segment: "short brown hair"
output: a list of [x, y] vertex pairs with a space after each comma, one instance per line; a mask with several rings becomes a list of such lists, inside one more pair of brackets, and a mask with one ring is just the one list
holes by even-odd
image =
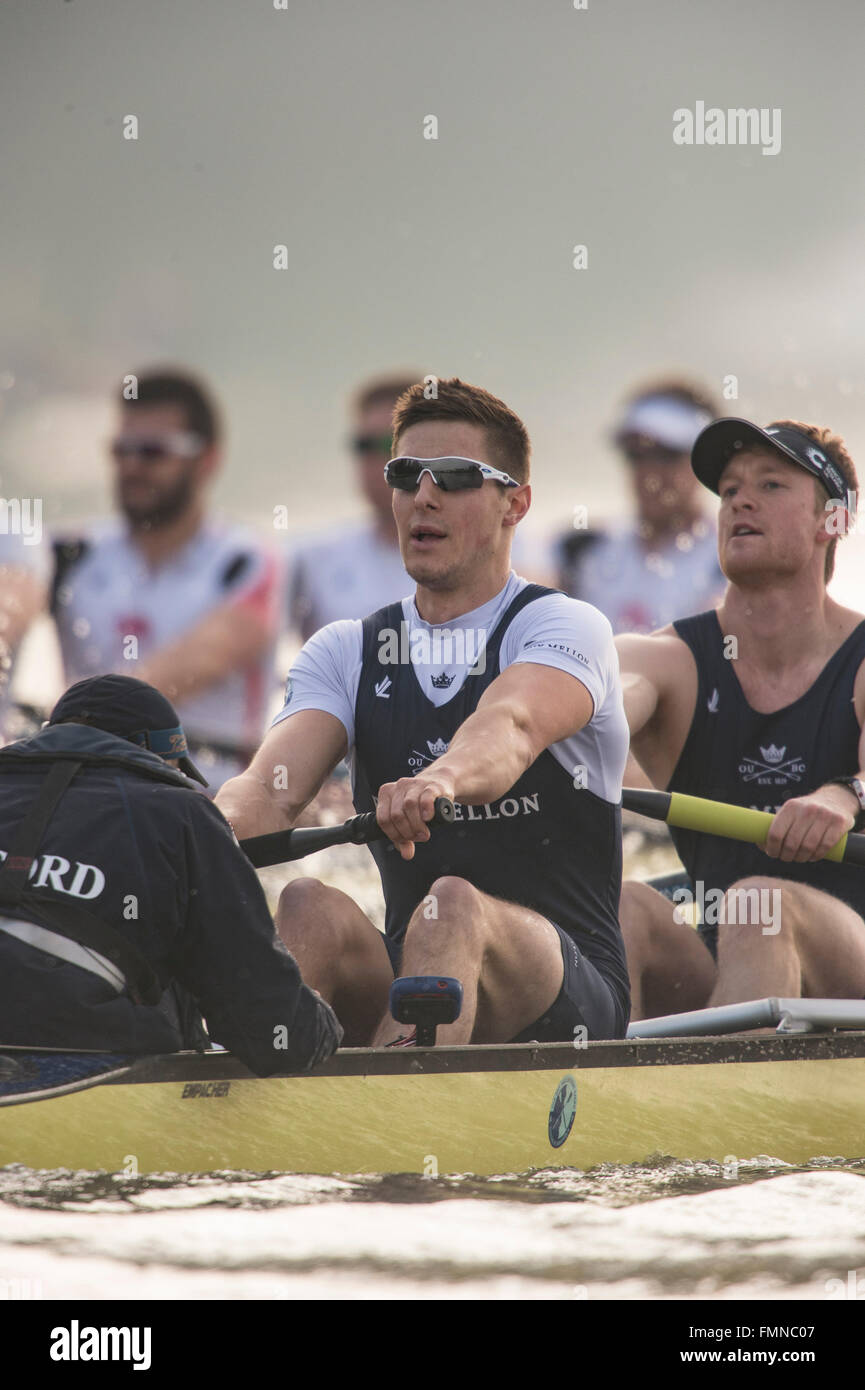
[[183, 412], [187, 429], [199, 435], [209, 447], [219, 442], [222, 434], [221, 418], [213, 397], [203, 382], [196, 377], [179, 369], [161, 368], [137, 374], [137, 395], [129, 399], [121, 395], [118, 402], [124, 411], [163, 405], [175, 405]]
[[[768, 428], [775, 427], [792, 428], [807, 436], [810, 441], [826, 454], [842, 475], [848, 491], [858, 495], [858, 482], [855, 466], [842, 437], [828, 428], [792, 420], [774, 420]], [[835, 565], [835, 551], [838, 539], [836, 535], [827, 548], [824, 576], [826, 583], [831, 579]], [[819, 479], [815, 478], [815, 494], [818, 512], [824, 512], [829, 493]]]
[[370, 379], [358, 386], [351, 399], [351, 411], [355, 414], [360, 414], [376, 406], [389, 404], [393, 405], [421, 377], [421, 373], [404, 372], [385, 375]]
[[485, 432], [487, 444], [498, 466], [520, 484], [529, 482], [531, 446], [527, 430], [518, 416], [500, 400], [484, 389], [455, 378], [435, 381], [435, 396], [427, 398], [429, 387], [422, 382], [414, 384], [400, 398], [395, 408], [393, 425], [394, 449], [399, 436], [412, 425], [430, 420], [456, 420], [480, 426]]

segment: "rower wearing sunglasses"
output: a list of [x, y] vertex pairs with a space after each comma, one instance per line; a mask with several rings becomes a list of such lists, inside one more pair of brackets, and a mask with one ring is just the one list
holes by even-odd
[[118, 427], [110, 446], [117, 518], [56, 539], [51, 609], [56, 623], [67, 684], [111, 670], [147, 680], [177, 704], [191, 744], [212, 789], [247, 765], [264, 728], [272, 677], [282, 586], [280, 562], [249, 529], [210, 514], [208, 494], [220, 466], [221, 430], [218, 410], [207, 389], [192, 376], [158, 370], [137, 376], [137, 396], [120, 400]]
[[[461, 1017], [438, 1032], [443, 1044], [623, 1037], [630, 1012], [627, 973], [617, 912], [621, 874], [620, 794], [628, 740], [610, 624], [595, 608], [521, 579], [510, 567], [511, 541], [530, 504], [528, 435], [519, 417], [488, 392], [455, 379], [439, 382], [437, 399], [426, 399], [422, 383], [403, 394], [394, 413], [395, 456], [385, 465], [403, 559], [417, 592], [360, 620], [331, 623], [308, 640], [290, 671], [284, 708], [247, 771], [224, 786], [217, 801], [241, 838], [291, 827], [341, 757], [350, 756], [356, 810], [374, 810], [388, 838], [370, 846], [381, 874], [386, 908], [384, 937], [349, 896], [313, 879], [296, 879], [282, 891], [276, 921], [308, 984], [335, 1006], [349, 1045], [411, 1043], [387, 1012], [393, 975], [443, 974], [460, 978], [464, 991]], [[454, 823], [429, 829], [435, 800], [442, 795], [457, 803]]]

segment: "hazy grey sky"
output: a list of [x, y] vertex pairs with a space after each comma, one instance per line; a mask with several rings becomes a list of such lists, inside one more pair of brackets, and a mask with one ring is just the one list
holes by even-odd
[[[610, 513], [623, 496], [621, 472], [604, 439], [620, 395], [636, 379], [683, 367], [720, 390], [725, 374], [738, 376], [740, 397], [727, 410], [765, 420], [782, 413], [834, 425], [865, 456], [865, 282], [861, 76], [865, 52], [865, 10], [860, 0], [591, 0], [579, 11], [571, 0], [289, 1], [285, 11], [264, 0], [5, 0], [0, 9], [0, 121], [3, 143], [0, 485], [43, 490], [48, 518], [104, 507], [105, 397], [136, 366], [170, 359], [202, 371], [222, 398], [231, 432], [221, 500], [266, 525], [276, 503], [290, 502], [299, 524], [350, 514], [356, 506], [344, 444], [346, 391], [368, 373], [403, 365], [480, 382], [522, 413], [534, 441], [537, 515], [567, 519], [578, 501]], [[780, 109], [781, 152], [763, 156], [760, 146], [680, 146], [673, 142], [673, 111], [696, 105]], [[275, 244], [288, 246], [289, 269], [273, 269]], [[138, 140], [123, 139], [125, 115], [139, 119]], [[575, 244], [588, 246], [588, 268], [573, 269]], [[423, 138], [427, 115], [438, 118], [438, 140]]]

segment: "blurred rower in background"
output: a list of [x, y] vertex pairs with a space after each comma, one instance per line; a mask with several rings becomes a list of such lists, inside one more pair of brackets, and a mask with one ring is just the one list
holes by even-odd
[[570, 595], [590, 603], [607, 615], [615, 633], [651, 632], [685, 613], [699, 613], [715, 606], [724, 592], [724, 581], [718, 563], [715, 521], [706, 508], [690, 463], [690, 451], [700, 431], [718, 416], [715, 403], [703, 388], [673, 378], [641, 389], [629, 397], [613, 439], [628, 467], [630, 485], [636, 506], [636, 518], [625, 525], [603, 529], [570, 530], [557, 544], [558, 586]]
[[245, 768], [263, 730], [271, 692], [275, 639], [282, 596], [281, 570], [276, 558], [252, 532], [208, 515], [207, 493], [220, 465], [221, 430], [216, 408], [205, 387], [191, 376], [176, 371], [157, 371], [137, 377], [137, 399], [120, 399], [118, 425], [111, 445], [115, 498], [122, 517], [96, 526], [86, 535], [57, 539], [52, 601], [67, 684], [111, 670], [152, 683], [177, 706], [194, 756], [214, 793], [222, 782]]
[[355, 463], [355, 480], [367, 506], [367, 516], [361, 521], [347, 523], [293, 544], [289, 602], [291, 624], [304, 641], [321, 627], [335, 620], [359, 618], [410, 593], [413, 587], [402, 563], [392, 508], [392, 492], [384, 477], [384, 466], [391, 457], [393, 409], [398, 398], [420, 378], [420, 374], [395, 374], [371, 380], [359, 387], [352, 400], [350, 447]]
[[10, 693], [17, 654], [22, 641], [34, 621], [45, 609], [51, 570], [49, 546], [41, 533], [41, 510], [38, 533], [26, 535], [0, 532], [0, 744], [19, 734], [14, 722]]

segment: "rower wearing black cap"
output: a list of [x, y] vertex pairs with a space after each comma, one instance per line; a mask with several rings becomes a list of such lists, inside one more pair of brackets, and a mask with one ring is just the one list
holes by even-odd
[[822, 860], [842, 834], [865, 823], [865, 617], [833, 600], [827, 592], [837, 540], [848, 528], [857, 492], [856, 470], [840, 436], [814, 426], [784, 419], [762, 428], [741, 419], [722, 419], [708, 426], [693, 445], [692, 467], [702, 483], [720, 496], [719, 558], [729, 585], [718, 609], [676, 622], [651, 635], [617, 638], [632, 750], [655, 786], [775, 813], [764, 850], [705, 834], [672, 832], [698, 901], [713, 905], [697, 935], [668, 900], [644, 884], [625, 883], [620, 907], [636, 1018], [769, 996], [865, 996], [865, 877], [860, 869]]
[[80, 681], [64, 693], [39, 735], [0, 749], [0, 1039], [6, 1045], [103, 1050], [133, 1055], [207, 1046], [202, 1012], [211, 1038], [234, 1052], [257, 1074], [310, 1067], [338, 1047], [342, 1032], [330, 1008], [302, 983], [296, 964], [277, 938], [260, 883], [221, 814], [193, 783], [208, 784], [188, 757], [185, 735], [173, 705], [153, 687], [130, 677], [107, 675]]

